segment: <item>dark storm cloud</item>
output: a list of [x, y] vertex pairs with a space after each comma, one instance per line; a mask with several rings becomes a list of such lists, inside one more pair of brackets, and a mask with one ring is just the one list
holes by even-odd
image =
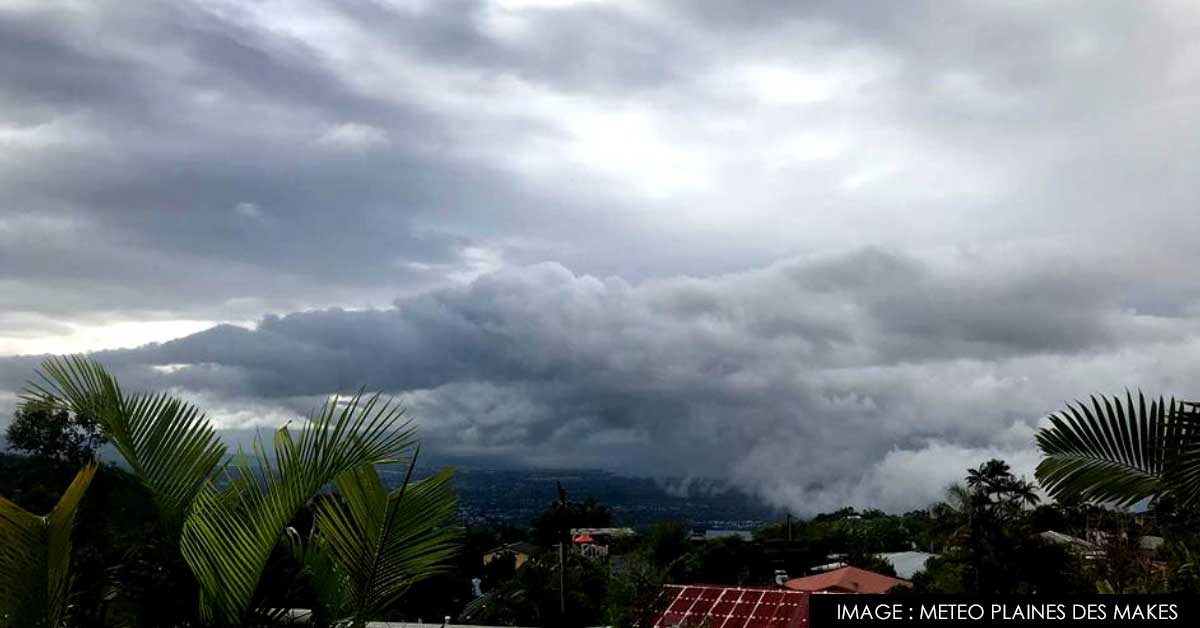
[[[223, 308], [217, 299], [255, 298], [262, 306], [294, 307], [313, 300], [342, 301], [361, 289], [374, 299], [438, 279], [407, 265], [454, 266], [471, 240], [456, 226], [427, 219], [431, 213], [453, 215], [466, 209], [502, 213], [516, 205], [536, 202], [485, 166], [469, 164], [430, 149], [445, 141], [439, 130], [446, 124], [415, 103], [384, 101], [355, 92], [303, 42], [273, 37], [186, 6], [114, 4], [81, 16], [65, 9], [0, 14], [6, 52], [0, 74], [6, 88], [0, 104], [17, 122], [16, 128], [48, 139], [11, 147], [13, 159], [0, 167], [0, 201], [14, 226], [2, 244], [5, 273], [19, 280], [92, 291], [93, 307], [104, 310]], [[346, 126], [378, 136], [380, 152], [364, 146], [338, 144], [337, 128]], [[80, 312], [69, 297], [56, 302], [37, 294], [42, 311]], [[4, 300], [12, 308], [34, 308], [16, 291]], [[297, 297], [332, 283], [334, 294]], [[170, 289], [189, 274], [188, 290]], [[148, 288], [130, 296], [128, 283]], [[122, 298], [105, 298], [105, 290], [115, 290]]]
[[[1033, 427], [1066, 396], [1088, 392], [1063, 387], [1096, 363], [1123, 363], [1130, 350], [1156, 355], [1171, 343], [1194, 337], [1195, 323], [1141, 316], [1121, 308], [1122, 287], [1104, 284], [1101, 270], [1062, 269], [1056, 253], [1030, 250], [1018, 264], [1002, 258], [923, 260], [899, 252], [871, 249], [835, 257], [792, 261], [736, 275], [639, 283], [577, 275], [555, 264], [516, 268], [479, 278], [469, 285], [400, 300], [392, 308], [359, 311], [325, 310], [264, 318], [254, 330], [224, 326], [158, 345], [96, 354], [135, 386], [177, 389], [217, 404], [216, 416], [229, 428], [249, 419], [270, 422], [330, 395], [363, 387], [400, 394], [419, 419], [432, 449], [451, 455], [545, 464], [592, 464], [638, 473], [731, 478], [768, 499], [806, 511], [848, 502], [904, 508], [933, 497], [950, 475], [926, 471], [904, 492], [886, 482], [894, 467], [927, 466], [939, 457], [966, 462], [995, 452], [1027, 461]], [[1178, 374], [1200, 369], [1200, 354], [1190, 347], [1163, 370]], [[1170, 380], [1134, 372], [1118, 384], [1160, 390]], [[3, 365], [7, 380], [31, 365], [23, 360]], [[238, 404], [270, 409], [248, 415]], [[1081, 381], [1111, 383], [1094, 374]]]

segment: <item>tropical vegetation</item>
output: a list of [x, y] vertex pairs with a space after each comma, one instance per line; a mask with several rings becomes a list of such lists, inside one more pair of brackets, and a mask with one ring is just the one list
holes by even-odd
[[[852, 508], [763, 526], [748, 540], [736, 537], [698, 541], [685, 522], [663, 521], [630, 538], [614, 540], [606, 561], [552, 550], [573, 528], [613, 526], [615, 513], [591, 498], [569, 502], [564, 491], [525, 527], [454, 525], [457, 509], [449, 469], [416, 480], [418, 451], [414, 429], [394, 402], [370, 394], [331, 399], [296, 429], [286, 425], [243, 451], [229, 452], [199, 408], [168, 394], [125, 393], [100, 365], [82, 357], [46, 361], [9, 430], [9, 444], [27, 457], [0, 454], [0, 569], [0, 626], [123, 626], [225, 627], [278, 625], [305, 608], [312, 626], [362, 626], [370, 619], [452, 617], [467, 623], [552, 626], [643, 625], [657, 612], [663, 583], [693, 583], [770, 586], [780, 572], [795, 578], [831, 561], [893, 574], [887, 553], [917, 551], [932, 555], [903, 592], [1063, 593], [1126, 592], [1200, 593], [1200, 570], [1193, 558], [1200, 549], [1200, 412], [1194, 404], [1133, 395], [1093, 398], [1050, 416], [1036, 438], [1043, 455], [1033, 482], [1016, 475], [1006, 462], [994, 458], [967, 470], [937, 504], [900, 515]], [[548, 549], [519, 567], [509, 554], [484, 563], [483, 555], [518, 540]], [[121, 464], [101, 464], [93, 459], [102, 445], [116, 452]]]
[[[22, 410], [61, 418], [59, 433], [74, 433], [95, 424], [128, 470], [110, 469], [115, 477], [127, 476], [145, 498], [155, 521], [140, 542], [127, 545], [124, 557], [101, 575], [103, 586], [73, 587], [72, 530], [76, 515], [97, 470], [96, 463], [86, 463], [48, 514], [40, 517], [7, 500], [0, 500], [0, 625], [55, 628], [66, 625], [177, 626], [271, 626], [294, 614], [297, 599], [305, 602], [315, 626], [363, 626], [415, 584], [448, 570], [457, 552], [461, 533], [453, 524], [456, 507], [448, 470], [418, 481], [413, 478], [418, 452], [415, 430], [398, 404], [374, 394], [330, 399], [295, 431], [284, 425], [268, 439], [256, 438], [250, 450], [230, 454], [205, 415], [196, 406], [167, 393], [126, 393], [101, 365], [82, 356], [48, 360], [22, 399]], [[385, 490], [375, 465], [402, 465], [408, 470], [398, 489]], [[62, 462], [73, 462], [74, 455], [52, 456]]]
[[1143, 394], [1125, 393], [1124, 397], [1090, 397], [1090, 403], [1078, 402], [1049, 417], [1049, 425], [1040, 430], [1036, 439], [1044, 456], [1035, 474], [1048, 493], [1062, 500], [1072, 500], [1123, 507], [1137, 506], [1154, 515], [1169, 541], [1163, 552], [1171, 561], [1153, 566], [1155, 573], [1147, 577], [1136, 573], [1147, 569], [1135, 548], [1130, 548], [1129, 535], [1112, 535], [1105, 539], [1106, 563], [1132, 565], [1133, 575], [1118, 572], [1100, 580], [1097, 587], [1104, 592], [1157, 592], [1195, 589], [1199, 564], [1193, 559], [1198, 543], [1195, 535], [1200, 484], [1200, 404], [1161, 398], [1148, 400]]
[[1181, 505], [1192, 505], [1200, 495], [1200, 407], [1195, 403], [1158, 399], [1148, 402], [1140, 392], [1136, 399], [1128, 392], [1125, 397], [1092, 397], [1089, 403], [1078, 402], [1050, 417], [1050, 425], [1038, 433], [1037, 441], [1045, 457], [1035, 473], [1050, 495], [1080, 497], [1088, 500], [1125, 506], [1169, 496]]

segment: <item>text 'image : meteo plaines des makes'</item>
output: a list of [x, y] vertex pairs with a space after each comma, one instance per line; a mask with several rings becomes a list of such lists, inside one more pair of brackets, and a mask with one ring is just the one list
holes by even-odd
[[1197, 602], [1188, 598], [1167, 596], [1120, 595], [1065, 599], [1011, 596], [989, 597], [985, 596], [861, 595], [811, 595], [810, 600], [810, 620], [812, 626], [845, 628], [900, 623], [906, 626], [1060, 626], [1069, 625], [1120, 626], [1124, 627], [1143, 626], [1191, 625], [1196, 615], [1192, 608]]

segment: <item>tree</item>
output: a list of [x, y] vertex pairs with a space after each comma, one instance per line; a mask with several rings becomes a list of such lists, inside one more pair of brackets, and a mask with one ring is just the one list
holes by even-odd
[[498, 588], [505, 582], [511, 579], [517, 570], [516, 561], [516, 554], [509, 552], [501, 552], [482, 567], [481, 587], [484, 592], [489, 592]]
[[78, 467], [95, 458], [96, 450], [107, 441], [98, 421], [89, 415], [74, 413], [47, 403], [32, 402], [19, 406], [6, 432], [6, 439], [10, 448], [37, 457], [64, 462], [73, 467]]
[[1040, 501], [1035, 485], [1015, 476], [1006, 462], [998, 459], [990, 459], [976, 468], [969, 470], [966, 479], [967, 487], [973, 491], [973, 497], [981, 501], [980, 505], [1000, 517], [1012, 517], [1026, 507], [1036, 506]]
[[736, 585], [761, 585], [770, 583], [771, 570], [755, 547], [736, 536], [705, 541], [690, 552], [681, 562], [681, 566], [672, 571], [672, 583], [694, 583]]
[[924, 573], [913, 579], [917, 592], [982, 593], [1079, 592], [1082, 585], [1071, 575], [1079, 572], [1077, 561], [1062, 548], [1046, 545], [1031, 533], [1029, 507], [1037, 504], [1039, 500], [1031, 484], [1013, 475], [1007, 463], [994, 458], [967, 472], [965, 483], [950, 486], [944, 501], [931, 509], [931, 531], [941, 538], [942, 556], [927, 562]]
[[339, 579], [337, 612], [332, 618], [349, 617], [352, 628], [361, 628], [416, 582], [447, 571], [457, 550], [458, 531], [445, 525], [455, 516], [457, 503], [450, 482], [454, 474], [448, 469], [420, 482], [410, 482], [415, 461], [415, 455], [403, 484], [391, 493], [385, 489], [373, 465], [365, 465], [337, 477], [338, 497], [327, 496], [318, 502], [315, 520], [320, 539], [314, 544], [319, 551], [329, 553], [330, 559], [305, 560], [333, 573], [327, 577]]
[[[331, 399], [294, 434], [286, 426], [274, 432], [271, 450], [261, 439], [229, 461], [210, 423], [197, 408], [167, 394], [126, 394], [98, 363], [79, 357], [45, 361], [40, 382], [24, 394], [24, 402], [94, 418], [150, 496], [161, 525], [161, 538], [147, 540], [166, 567], [183, 564], [192, 577], [194, 595], [171, 598], [177, 610], [170, 622], [158, 621], [154, 625], [258, 625], [271, 619], [273, 581], [265, 575], [285, 544], [303, 564], [316, 597], [337, 607], [370, 612], [409, 584], [441, 571], [450, 542], [446, 522], [455, 507], [442, 474], [391, 494], [372, 481], [374, 464], [414, 461], [415, 434], [399, 407], [375, 394]], [[336, 481], [344, 492], [342, 505], [325, 505], [308, 535], [292, 534], [290, 529], [324, 487]], [[6, 577], [31, 578], [37, 575], [17, 568]], [[200, 600], [193, 613], [179, 601], [188, 598]], [[117, 596], [147, 594], [127, 587]], [[0, 598], [0, 617], [13, 610]]]
[[665, 573], [670, 573], [671, 569], [678, 561], [692, 550], [689, 527], [681, 521], [662, 521], [657, 523], [644, 533], [641, 543], [641, 552], [653, 567]]
[[931, 508], [931, 533], [937, 540], [930, 544], [935, 551], [944, 551], [960, 545], [965, 542], [971, 532], [970, 525], [977, 498], [976, 493], [961, 484], [953, 484], [946, 489], [945, 499]]
[[1146, 500], [1167, 543], [1158, 563], [1150, 564], [1136, 544], [1137, 536], [1125, 525], [1101, 538], [1101, 550], [1106, 554], [1105, 569], [1095, 570], [1099, 589], [1104, 592], [1195, 591], [1200, 585], [1193, 553], [1199, 543], [1195, 533], [1200, 493], [1200, 403], [1160, 399], [1148, 401], [1140, 391], [1135, 398], [1128, 391], [1124, 397], [1092, 397], [1089, 404], [1078, 402], [1049, 417], [1050, 424], [1036, 435], [1044, 457], [1036, 472], [1044, 488], [1056, 497], [1126, 507]]
[[566, 605], [567, 611], [565, 617], [560, 611], [560, 580], [557, 556], [532, 559], [515, 572], [512, 578], [487, 595], [486, 603], [464, 615], [461, 619], [464, 623], [491, 625], [536, 626], [575, 628], [600, 625], [605, 619], [604, 593], [609, 585], [608, 571], [601, 562], [570, 553], [565, 560]]
[[552, 504], [534, 518], [531, 523], [531, 537], [535, 543], [549, 548], [560, 542], [570, 542], [569, 535], [572, 528], [599, 528], [612, 526], [612, 516], [609, 508], [590, 497], [583, 502], [567, 501], [563, 504]]
[[669, 601], [663, 594], [664, 574], [641, 555], [634, 555], [625, 559], [625, 566], [620, 573], [613, 573], [609, 580], [607, 592], [608, 603], [606, 613], [606, 623], [616, 628], [631, 628], [652, 626], [655, 619]]
[[706, 568], [690, 540], [690, 530], [686, 524], [676, 521], [660, 521], [630, 542], [627, 553], [622, 555], [619, 569], [614, 566], [607, 588], [606, 623], [617, 628], [652, 625], [665, 600], [662, 595], [663, 584], [689, 582]]
[[1044, 457], [1036, 469], [1037, 480], [1055, 498], [1076, 496], [1095, 502], [1128, 506], [1141, 501], [1170, 495], [1181, 505], [1192, 505], [1200, 494], [1200, 412], [1196, 403], [1157, 399], [1150, 402], [1139, 392], [1136, 400], [1127, 392], [1124, 401], [1119, 397], [1092, 397], [1090, 406], [1080, 401], [1049, 417], [1050, 425], [1038, 431], [1037, 440]]

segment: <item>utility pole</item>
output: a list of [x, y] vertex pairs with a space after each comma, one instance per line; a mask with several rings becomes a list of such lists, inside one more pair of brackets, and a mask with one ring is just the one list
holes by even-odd
[[563, 622], [566, 618], [565, 572], [565, 541], [570, 532], [569, 528], [564, 527], [567, 525], [566, 492], [560, 482], [556, 482], [557, 485], [558, 497], [557, 507], [559, 512], [559, 522], [560, 526], [559, 543], [560, 607], [560, 617]]
[[792, 534], [792, 516], [789, 511], [786, 515], [787, 535], [787, 540], [790, 544], [793, 539]]
[[559, 546], [560, 586], [560, 615], [565, 622], [566, 616], [565, 581], [565, 544], [560, 540]]

